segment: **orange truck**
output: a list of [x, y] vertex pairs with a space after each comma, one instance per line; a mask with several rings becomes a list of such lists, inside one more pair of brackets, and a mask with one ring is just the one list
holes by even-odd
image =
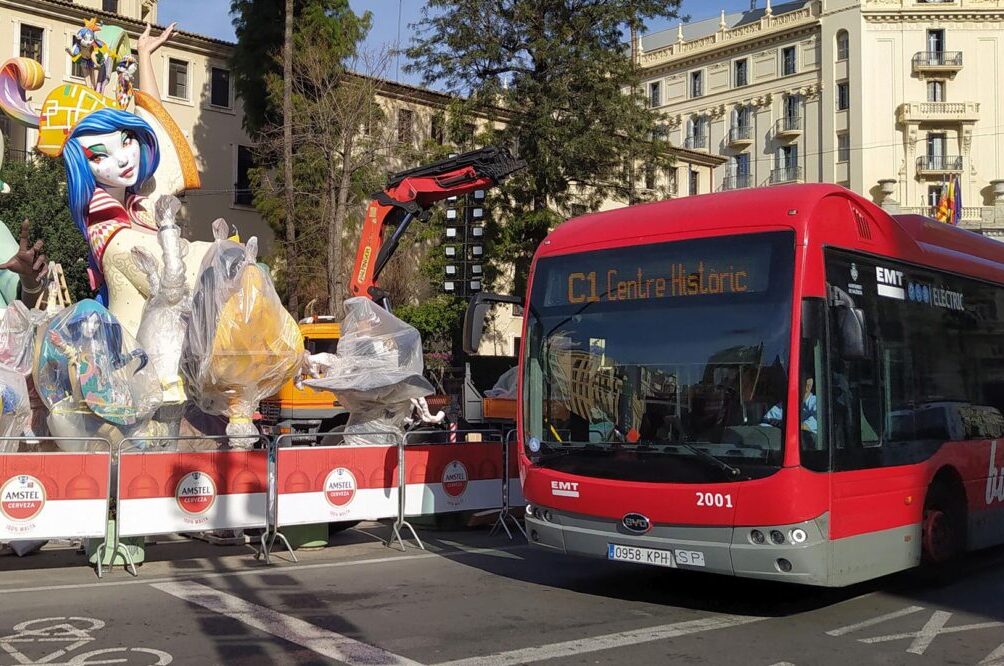
[[[261, 425], [263, 433], [267, 435], [292, 435], [294, 444], [315, 444], [315, 433], [326, 433], [346, 423], [349, 414], [339, 403], [336, 395], [329, 391], [317, 391], [305, 386], [298, 388], [292, 380], [285, 383], [278, 392], [262, 401], [259, 410], [262, 416]], [[340, 336], [340, 325], [333, 316], [311, 316], [301, 320], [298, 325], [305, 341], [305, 349], [311, 354], [326, 352], [335, 354]]]

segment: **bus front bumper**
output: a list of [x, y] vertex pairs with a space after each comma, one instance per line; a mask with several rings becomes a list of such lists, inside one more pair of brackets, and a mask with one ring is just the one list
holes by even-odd
[[[828, 513], [815, 519], [794, 524], [740, 527], [722, 526], [701, 527], [656, 525], [645, 534], [632, 534], [619, 521], [557, 511], [536, 506], [526, 517], [526, 527], [530, 543], [535, 546], [564, 553], [606, 559], [610, 559], [611, 545], [673, 552], [672, 565], [676, 568], [813, 585], [827, 585], [828, 549]], [[763, 536], [763, 543], [758, 543], [754, 530]], [[688, 560], [704, 564], [687, 564]], [[784, 541], [775, 543], [780, 535]]]

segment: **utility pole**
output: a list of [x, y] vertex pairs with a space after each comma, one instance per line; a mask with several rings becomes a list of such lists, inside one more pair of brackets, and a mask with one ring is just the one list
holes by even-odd
[[288, 298], [288, 308], [295, 318], [299, 319], [298, 286], [298, 277], [295, 270], [296, 260], [296, 234], [294, 208], [295, 204], [293, 176], [292, 106], [293, 12], [293, 0], [285, 0], [285, 24], [283, 58], [283, 140], [284, 186], [286, 214], [285, 236], [286, 246], [285, 251]]

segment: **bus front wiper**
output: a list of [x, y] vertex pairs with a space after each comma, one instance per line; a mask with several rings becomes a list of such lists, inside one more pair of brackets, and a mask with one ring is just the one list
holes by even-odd
[[612, 448], [599, 446], [594, 444], [587, 444], [583, 446], [568, 446], [543, 453], [535, 457], [530, 458], [532, 463], [536, 464], [578, 453], [608, 453], [612, 451]]
[[681, 446], [691, 452], [696, 456], [707, 463], [718, 468], [726, 473], [731, 479], [738, 479], [742, 472], [740, 469], [697, 447], [684, 442], [678, 442], [677, 445]]

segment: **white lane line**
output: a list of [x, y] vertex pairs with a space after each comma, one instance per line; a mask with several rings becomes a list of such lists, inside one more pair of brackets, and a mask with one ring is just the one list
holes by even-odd
[[[343, 561], [264, 567], [240, 571], [224, 572], [188, 572], [185, 576], [139, 579], [90, 583], [68, 584], [15, 588], [5, 588], [0, 585], [0, 594], [31, 593], [65, 590], [120, 587], [120, 586], [139, 585], [187, 580], [206, 580], [222, 578], [290, 573], [307, 570], [361, 566], [375, 564], [394, 563], [412, 560], [445, 559], [467, 555], [489, 554], [504, 551], [529, 549], [531, 546], [525, 544], [508, 547], [492, 548], [471, 548], [461, 551], [424, 552], [412, 555], [404, 555]], [[0, 577], [8, 572], [0, 571]]]
[[910, 606], [896, 611], [854, 624], [826, 632], [827, 635], [836, 637], [887, 621], [906, 616], [923, 610], [923, 607], [917, 606]]
[[721, 615], [712, 617], [682, 622], [563, 642], [441, 663], [435, 666], [507, 666], [541, 661], [584, 654], [656, 641], [712, 630], [738, 626], [764, 620], [768, 618], [731, 615]]
[[[501, 549], [476, 549], [478, 554], [483, 554], [505, 559], [523, 560], [524, 558]], [[474, 553], [476, 550], [457, 542], [446, 540], [439, 540], [438, 542], [456, 549], [465, 553]]]
[[153, 584], [152, 587], [214, 612], [237, 620], [251, 627], [306, 648], [322, 656], [352, 665], [421, 666], [418, 662], [413, 661], [338, 633], [324, 629], [299, 619], [197, 583], [187, 582]]

